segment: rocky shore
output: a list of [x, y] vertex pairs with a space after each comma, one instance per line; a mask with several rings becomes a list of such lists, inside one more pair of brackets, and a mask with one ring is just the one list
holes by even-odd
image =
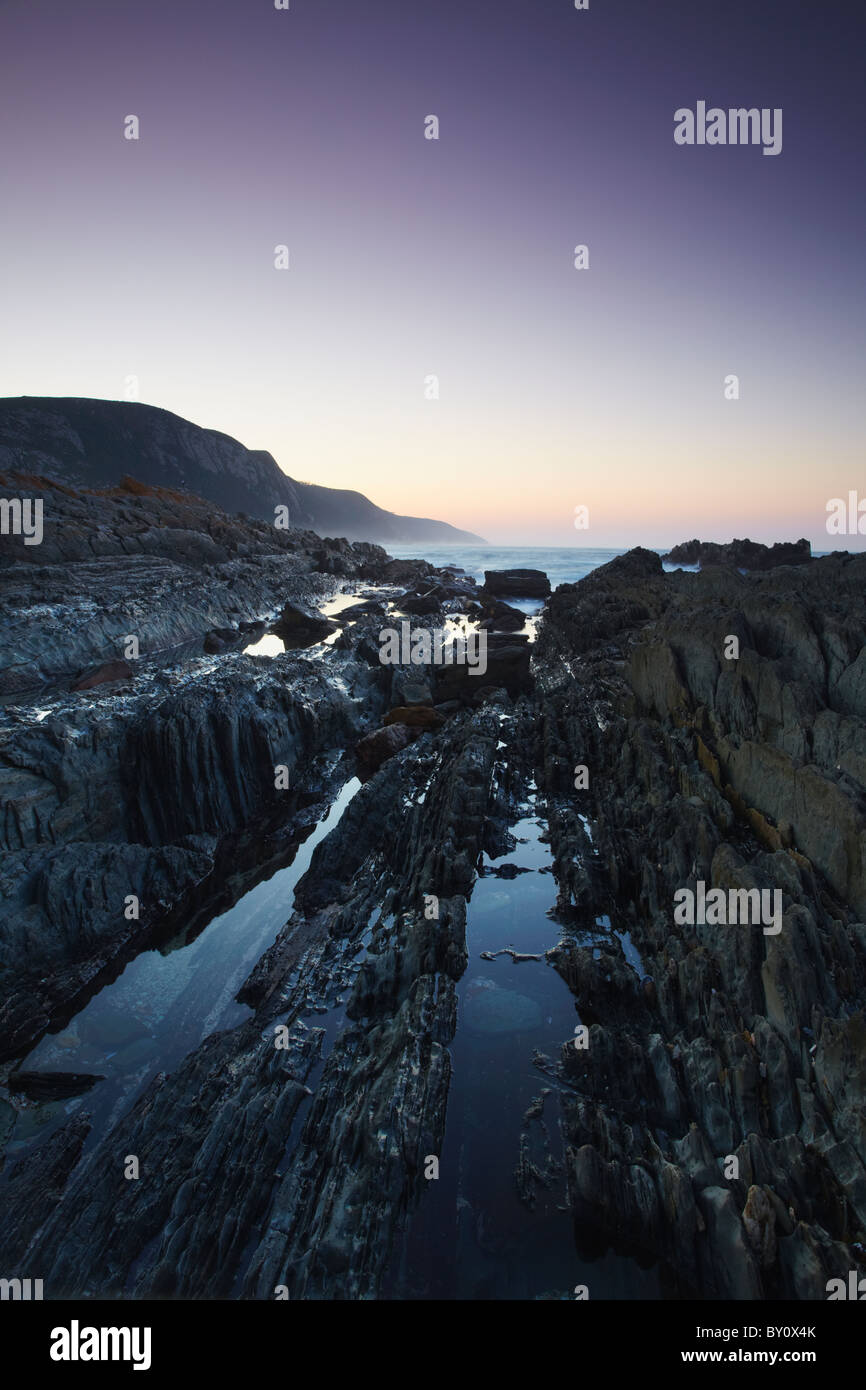
[[[615, 950], [596, 959], [566, 948], [557, 962], [592, 1021], [588, 1051], [565, 1050], [557, 1074], [570, 1085], [562, 1106], [575, 1218], [605, 1241], [625, 1242], [668, 1262], [685, 1286], [711, 1297], [824, 1298], [827, 1279], [863, 1261], [866, 1134], [863, 1118], [865, 938], [860, 877], [864, 839], [864, 692], [860, 678], [866, 631], [866, 556], [829, 558], [804, 567], [743, 576], [720, 570], [663, 576], [657, 556], [637, 550], [554, 594], [541, 636], [546, 764], [563, 788], [576, 761], [594, 769], [583, 808], [592, 820], [600, 873], [589, 882], [571, 866], [577, 829], [572, 809], [551, 821], [562, 899], [585, 912], [588, 895], [628, 927], [651, 976], [639, 986]], [[778, 887], [785, 907], [782, 931], [773, 937], [743, 925], [675, 928], [670, 907], [676, 890], [701, 879], [718, 887]], [[724, 658], [728, 634], [741, 639], [738, 660]], [[738, 1177], [724, 1178], [727, 1155], [737, 1158]]]
[[[484, 587], [422, 561], [391, 561], [379, 547], [285, 531], [132, 482], [104, 492], [55, 490], [43, 547], [4, 537], [0, 563], [3, 645], [0, 777], [4, 915], [0, 944], [0, 1141], [14, 1144], [22, 1097], [46, 1094], [27, 1056], [142, 949], [235, 903], [356, 774], [362, 784], [311, 856], [283, 924], [237, 992], [247, 1016], [150, 1077], [131, 1105], [92, 1132], [100, 1072], [69, 1062], [76, 1081], [58, 1081], [68, 1109], [43, 1142], [10, 1154], [0, 1175], [0, 1248], [4, 1270], [39, 1270], [47, 1297], [368, 1298], [402, 1295], [394, 1270], [429, 1192], [429, 1159], [444, 1154], [461, 982], [473, 947], [466, 920], [482, 864], [509, 857], [522, 787], [533, 785], [551, 859], [551, 940], [546, 952], [519, 952], [505, 936], [489, 970], [556, 972], [573, 998], [574, 1029], [587, 1028], [585, 1047], [566, 1031], [556, 1052], [524, 1045], [539, 1090], [525, 1124], [497, 1135], [497, 1151], [525, 1208], [556, 1171], [565, 1181], [561, 1220], [584, 1263], [609, 1251], [655, 1273], [667, 1296], [824, 1299], [827, 1280], [864, 1266], [866, 1231], [866, 557], [836, 556], [744, 574], [734, 567], [665, 573], [658, 555], [637, 549], [554, 593], [538, 573], [487, 574]], [[418, 630], [462, 620], [487, 624], [487, 671], [382, 664], [378, 632], [408, 616]], [[674, 895], [697, 884], [782, 892], [782, 930], [674, 922]], [[517, 628], [511, 601], [532, 595], [545, 605], [534, 639]], [[542, 1114], [547, 1158], [534, 1158], [526, 1135]], [[275, 655], [246, 653], [262, 634], [283, 635]], [[541, 1285], [531, 1296], [570, 1298], [571, 1288]], [[139, 636], [140, 658], [123, 656], [128, 636]], [[500, 877], [505, 912], [515, 874]]]
[[771, 546], [745, 539], [735, 539], [728, 543], [701, 542], [698, 538], [675, 546], [668, 554], [663, 556], [663, 562], [670, 564], [707, 567], [733, 567], [741, 570], [758, 571], [784, 566], [808, 563], [812, 559], [810, 543], [805, 539], [792, 542], [775, 543]]

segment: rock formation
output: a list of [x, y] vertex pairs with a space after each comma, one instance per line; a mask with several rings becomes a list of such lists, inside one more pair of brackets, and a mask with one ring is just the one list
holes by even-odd
[[[349, 776], [363, 782], [300, 876], [282, 928], [250, 969], [236, 997], [250, 1012], [237, 1026], [213, 1032], [90, 1135], [100, 1069], [71, 1064], [55, 1084], [78, 1108], [0, 1173], [0, 1244], [6, 1263], [28, 1260], [45, 1279], [45, 1296], [342, 1299], [406, 1296], [405, 1254], [426, 1200], [425, 1164], [444, 1150], [461, 980], [468, 962], [467, 919], [482, 874], [497, 873], [498, 911], [507, 912], [520, 864], [502, 863], [531, 783], [550, 856], [551, 947], [522, 952], [506, 924], [488, 970], [555, 972], [587, 1037], [581, 1048], [567, 1029], [552, 1055], [531, 1050], [539, 1007], [513, 987], [486, 1001], [488, 1043], [509, 1000], [540, 1087], [521, 1124], [496, 1134], [497, 1151], [529, 1220], [552, 1181], [564, 1182], [561, 1221], [584, 1262], [608, 1251], [630, 1268], [651, 1269], [662, 1293], [677, 1297], [823, 1300], [827, 1280], [862, 1268], [866, 1221], [866, 876], [866, 557], [836, 556], [745, 575], [730, 567], [666, 574], [657, 554], [637, 549], [550, 595], [535, 644], [512, 633], [489, 634], [488, 669], [383, 666], [377, 633], [419, 596], [411, 624], [434, 628], [474, 603], [466, 580], [366, 548], [201, 512], [201, 503], [128, 490], [50, 495], [71, 523], [45, 539], [65, 560], [16, 556], [3, 572], [7, 704], [0, 715], [0, 815], [5, 913], [0, 939], [1, 1055], [37, 1099], [53, 1085], [27, 1058], [38, 1038], [63, 1027], [101, 982], [170, 929], [195, 933], [297, 844]], [[337, 639], [269, 657], [201, 648], [207, 632], [290, 619], [303, 627], [342, 584], [364, 601], [337, 615]], [[674, 895], [700, 881], [727, 889], [778, 889], [783, 906], [782, 930], [675, 922]], [[146, 658], [81, 687], [81, 667], [122, 658], [122, 634], [140, 633]], [[0, 1102], [0, 1139], [7, 1144], [21, 1099], [13, 1083]], [[489, 1261], [504, 1258], [480, 1221], [473, 1236]], [[122, 1160], [137, 1155], [143, 1179], [126, 1181]], [[410, 1260], [412, 1289], [425, 1284], [424, 1266]], [[122, 913], [130, 893], [143, 905], [138, 919]], [[544, 598], [546, 577], [526, 581]]]
[[811, 546], [807, 540], [802, 538], [798, 541], [776, 543], [771, 547], [746, 539], [735, 539], [729, 543], [702, 542], [696, 539], [679, 544], [663, 557], [664, 563], [681, 565], [720, 566], [752, 571], [761, 571], [785, 565], [797, 565], [807, 563], [811, 560]]

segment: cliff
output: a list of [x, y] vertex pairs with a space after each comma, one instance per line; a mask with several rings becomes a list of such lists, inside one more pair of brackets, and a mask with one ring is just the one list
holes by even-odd
[[145, 404], [91, 399], [22, 397], [0, 399], [0, 469], [37, 475], [78, 487], [97, 488], [116, 485], [128, 474], [148, 484], [193, 493], [232, 513], [242, 512], [273, 523], [275, 506], [288, 505], [290, 524], [325, 535], [397, 543], [482, 543], [482, 538], [437, 520], [400, 516], [380, 508], [361, 493], [298, 482], [284, 474], [268, 451], [249, 450], [228, 435], [195, 425], [170, 412]]

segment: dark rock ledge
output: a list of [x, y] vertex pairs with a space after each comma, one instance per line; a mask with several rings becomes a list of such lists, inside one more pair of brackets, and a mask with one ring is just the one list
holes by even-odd
[[683, 565], [699, 565], [703, 567], [720, 566], [752, 571], [763, 571], [781, 566], [806, 564], [811, 561], [811, 546], [805, 538], [797, 541], [776, 543], [771, 546], [745, 539], [735, 539], [728, 543], [702, 542], [696, 539], [679, 544], [662, 558], [665, 563]]
[[[84, 1117], [74, 1117], [32, 1161], [11, 1168], [0, 1216], [0, 1246], [39, 1265], [49, 1296], [271, 1297], [282, 1283], [294, 1298], [375, 1298], [424, 1189], [423, 1156], [443, 1147], [457, 983], [466, 964], [465, 911], [483, 847], [504, 832], [510, 781], [533, 774], [545, 804], [563, 934], [553, 958], [590, 1030], [590, 1048], [536, 1057], [547, 1122], [561, 1135], [570, 1211], [563, 1214], [584, 1254], [608, 1247], [656, 1263], [670, 1292], [706, 1298], [824, 1298], [826, 1281], [859, 1266], [866, 1229], [866, 878], [866, 557], [836, 556], [744, 576], [725, 568], [665, 575], [659, 556], [638, 549], [551, 595], [531, 664], [510, 692], [492, 687], [477, 703], [457, 695], [443, 725], [432, 721], [374, 772], [315, 855], [296, 892], [294, 914], [240, 991], [255, 1017], [207, 1040], [170, 1075], [162, 1075], [79, 1164]], [[375, 655], [376, 614], [349, 627], [326, 660], [291, 654], [267, 669], [244, 657], [151, 700], [143, 692], [33, 723], [11, 714], [2, 747], [4, 826], [13, 856], [37, 855], [14, 880], [32, 882], [68, 844], [103, 855], [107, 846], [185, 851], [174, 873], [179, 894], [209, 842], [246, 824], [263, 808], [272, 758], [300, 766], [313, 752], [383, 727], [388, 709], [411, 707]], [[697, 882], [781, 890], [783, 931], [674, 925], [673, 894]], [[615, 934], [603, 950], [580, 945], [580, 929], [604, 915], [633, 942], [645, 969], [633, 971]], [[24, 967], [17, 941], [50, 941], [58, 905], [28, 937], [26, 922], [3, 941], [13, 981]], [[501, 1136], [525, 1196], [535, 1181], [520, 1132]], [[147, 1181], [125, 1183], [121, 1155], [137, 1153]], [[423, 894], [439, 896], [439, 920], [424, 918]], [[589, 790], [573, 790], [576, 764], [590, 769]], [[288, 1026], [289, 1047], [274, 1049], [275, 1025]], [[739, 637], [738, 660], [723, 657], [729, 634]], [[728, 1156], [738, 1159], [738, 1177], [724, 1175]]]

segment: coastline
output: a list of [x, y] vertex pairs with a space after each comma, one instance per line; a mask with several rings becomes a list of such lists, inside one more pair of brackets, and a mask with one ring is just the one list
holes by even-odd
[[[840, 859], [837, 825], [854, 845], [866, 832], [857, 792], [864, 716], [857, 654], [866, 640], [865, 557], [832, 557], [764, 572], [666, 570], [655, 552], [633, 548], [537, 600], [486, 600], [472, 576], [295, 531], [275, 544], [266, 527], [153, 497], [164, 522], [148, 617], [154, 635], [189, 617], [206, 645], [180, 657], [143, 644], [144, 665], [69, 689], [82, 650], [105, 658], [106, 613], [125, 628], [141, 584], [128, 557], [66, 559], [54, 583], [50, 566], [12, 566], [1, 577], [26, 612], [51, 595], [54, 690], [20, 688], [0, 716], [5, 837], [3, 979], [4, 1250], [37, 1255], [53, 1296], [269, 1297], [278, 1284], [294, 1298], [435, 1296], [404, 1262], [451, 1202], [472, 1209], [447, 1256], [461, 1283], [439, 1295], [471, 1299], [504, 1274], [495, 1252], [512, 1241], [524, 1274], [499, 1297], [564, 1297], [578, 1275], [602, 1297], [813, 1298], [858, 1262], [866, 1176], [859, 1124], [866, 892], [852, 852]], [[457, 617], [476, 624], [489, 613], [490, 672], [383, 665], [378, 633], [393, 618], [430, 631]], [[698, 883], [781, 894], [781, 929], [677, 925], [674, 894]], [[495, 1141], [495, 1182], [429, 1187], [428, 1157], [454, 1163], [454, 1124], [482, 1108]], [[149, 1183], [125, 1189], [124, 1239], [116, 1239], [117, 1153], [147, 1155]], [[234, 963], [218, 924], [229, 916], [237, 933], [266, 911]], [[486, 1048], [497, 1082], [471, 1100], [473, 1067]], [[495, 627], [540, 608], [534, 640]], [[276, 626], [284, 649], [266, 657], [243, 650]], [[136, 982], [135, 961], [165, 951], [166, 970]], [[233, 1231], [217, 1265], [206, 1253], [229, 1218]], [[190, 522], [226, 552], [189, 547]], [[557, 1268], [529, 1253], [543, 1228]], [[468, 1163], [481, 1142], [473, 1124], [460, 1144]], [[722, 651], [726, 632], [741, 643], [735, 664]], [[616, 1274], [592, 1252], [615, 1250]]]

